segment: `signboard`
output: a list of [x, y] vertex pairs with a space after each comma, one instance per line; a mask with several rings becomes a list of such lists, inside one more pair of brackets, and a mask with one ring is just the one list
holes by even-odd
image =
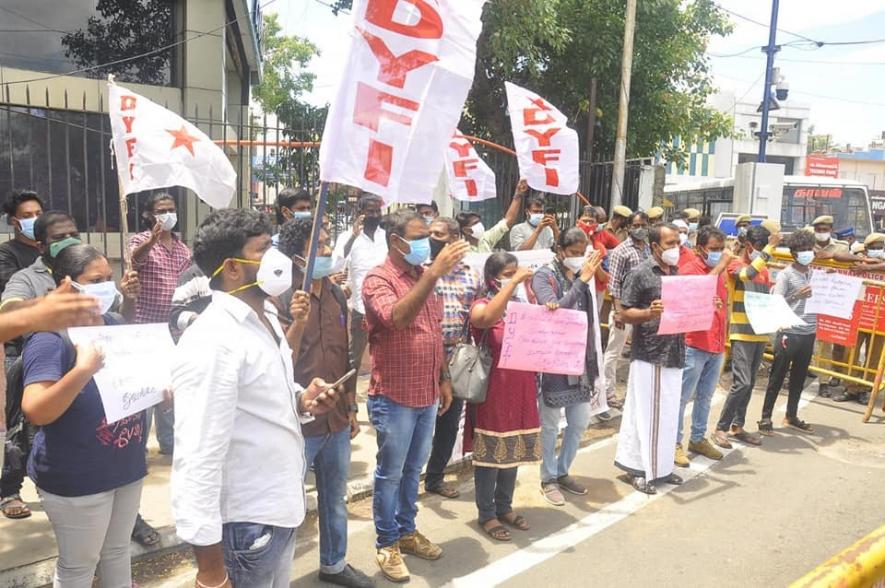
[[860, 317], [860, 302], [855, 303], [855, 310], [850, 319], [844, 319], [821, 314], [817, 315], [816, 336], [818, 340], [848, 347], [853, 347], [856, 343]]
[[545, 306], [510, 302], [505, 318], [505, 329], [498, 367], [504, 369], [556, 374], [579, 375], [584, 374], [588, 324], [586, 312], [567, 309], [549, 310]]
[[810, 155], [806, 157], [805, 176], [819, 176], [839, 178], [839, 158], [815, 155]]
[[708, 330], [713, 324], [715, 312], [715, 300], [718, 276], [662, 276], [662, 301], [664, 308], [660, 321], [658, 335], [674, 334]]
[[790, 190], [794, 198], [801, 199], [841, 199], [843, 196], [843, 188], [839, 187], [799, 187], [788, 186], [784, 188], [786, 196]]

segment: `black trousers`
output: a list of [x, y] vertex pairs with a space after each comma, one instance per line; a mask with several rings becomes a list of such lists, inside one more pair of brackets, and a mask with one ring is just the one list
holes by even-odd
[[426, 468], [425, 489], [437, 489], [442, 485], [446, 466], [451, 458], [457, 436], [464, 401], [460, 399], [453, 399], [450, 408], [445, 414], [438, 416], [432, 444], [431, 454]]
[[775, 403], [786, 376], [789, 370], [790, 378], [786, 414], [788, 418], [796, 418], [799, 402], [813, 353], [815, 338], [815, 334], [804, 335], [783, 333], [778, 333], [775, 342], [775, 356], [764, 401], [762, 413], [762, 419], [771, 419]]

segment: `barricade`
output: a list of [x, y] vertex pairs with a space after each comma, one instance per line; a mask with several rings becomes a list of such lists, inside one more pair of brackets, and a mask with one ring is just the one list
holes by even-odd
[[806, 575], [791, 584], [789, 588], [885, 588], [885, 527], [884, 525], [820, 565]]

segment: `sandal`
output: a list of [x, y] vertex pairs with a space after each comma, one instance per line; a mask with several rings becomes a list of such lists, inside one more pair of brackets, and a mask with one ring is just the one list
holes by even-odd
[[487, 529], [484, 524], [479, 524], [485, 533], [495, 540], [503, 542], [511, 541], [512, 537], [509, 530], [499, 523]]
[[716, 430], [713, 436], [713, 440], [716, 445], [725, 449], [732, 449], [733, 447], [729, 440], [728, 441], [727, 435], [724, 431]]
[[427, 488], [425, 486], [425, 491], [429, 493], [437, 494], [446, 498], [451, 499], [457, 498], [460, 496], [460, 492], [454, 487], [452, 485], [444, 483], [437, 487]]
[[635, 490], [639, 491], [648, 495], [655, 495], [657, 492], [655, 485], [651, 482], [647, 482], [644, 477], [632, 477], [631, 484]]
[[731, 436], [740, 441], [748, 445], [759, 446], [762, 444], [761, 439], [757, 436], [742, 429], [736, 431], [732, 428]]
[[770, 436], [774, 436], [773, 424], [771, 419], [766, 418], [757, 422], [758, 431], [761, 435]]
[[144, 547], [152, 547], [160, 543], [161, 538], [158, 532], [143, 519], [140, 514], [137, 517], [132, 533], [131, 538]]
[[515, 514], [512, 512], [506, 515], [498, 517], [498, 520], [519, 530], [523, 531], [527, 531], [531, 528], [524, 517]]
[[797, 417], [788, 417], [784, 419], [783, 424], [790, 427], [797, 429], [804, 432], [813, 432], [813, 427], [809, 424], [802, 420]]
[[0, 503], [0, 509], [5, 517], [11, 519], [24, 519], [32, 516], [32, 512], [28, 506], [21, 498], [20, 494], [16, 494], [5, 498]]

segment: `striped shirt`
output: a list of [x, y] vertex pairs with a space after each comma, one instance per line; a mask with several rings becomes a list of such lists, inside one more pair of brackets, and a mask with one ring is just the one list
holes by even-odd
[[729, 340], [734, 341], [767, 342], [771, 336], [755, 334], [747, 316], [744, 305], [744, 295], [746, 291], [768, 294], [771, 286], [770, 277], [766, 264], [770, 260], [773, 249], [770, 245], [764, 248], [762, 255], [747, 265], [741, 258], [734, 261], [728, 267], [729, 280], [728, 285], [730, 298], [732, 302], [730, 331]]
[[782, 330], [785, 334], [810, 335], [816, 332], [817, 317], [815, 313], [805, 314], [806, 299], [795, 297], [799, 290], [810, 284], [811, 270], [807, 268], [804, 272], [797, 269], [794, 263], [778, 273], [772, 293], [783, 296], [794, 313], [808, 324]]

